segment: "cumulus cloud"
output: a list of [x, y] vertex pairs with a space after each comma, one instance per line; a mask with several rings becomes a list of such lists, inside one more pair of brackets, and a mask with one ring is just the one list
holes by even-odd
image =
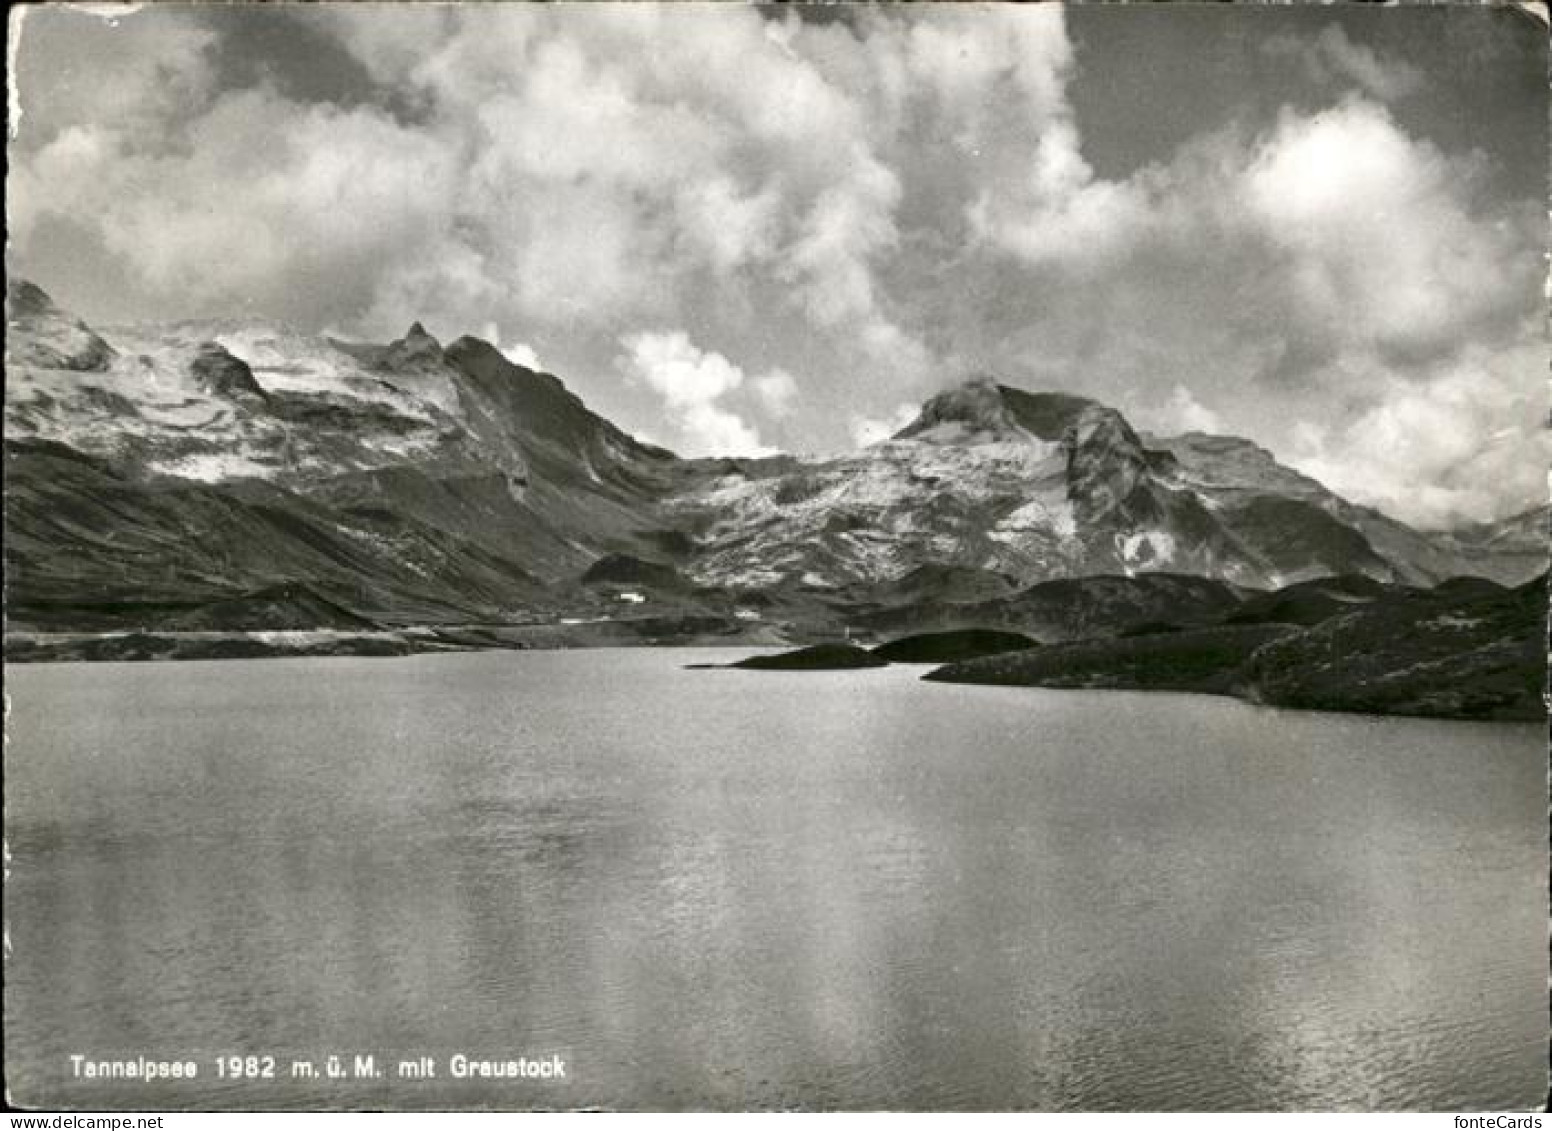
[[500, 350], [511, 362], [536, 371], [541, 371], [544, 367], [533, 347], [525, 343], [515, 342], [501, 345]]
[[795, 403], [799, 390], [796, 380], [789, 372], [777, 368], [755, 379], [753, 385], [755, 393], [766, 412], [775, 418], [783, 418], [791, 415], [795, 408]]
[[1222, 418], [1199, 401], [1184, 385], [1176, 384], [1162, 407], [1147, 415], [1139, 414], [1140, 418], [1156, 432], [1166, 435], [1187, 432], [1220, 433], [1224, 427]]
[[660, 395], [680, 437], [684, 455], [764, 455], [773, 451], [762, 442], [756, 430], [734, 412], [717, 402], [745, 384], [743, 371], [720, 354], [698, 349], [683, 331], [633, 333], [620, 341], [626, 351], [618, 364], [630, 378], [640, 381]]
[[1422, 71], [1404, 60], [1381, 55], [1368, 47], [1353, 42], [1339, 24], [1325, 27], [1312, 41], [1284, 35], [1270, 37], [1262, 48], [1270, 56], [1298, 59], [1302, 63], [1312, 81], [1321, 86], [1336, 85], [1352, 86], [1381, 101], [1393, 102], [1419, 91], [1425, 80]]
[[[991, 189], [970, 206], [976, 229], [991, 246], [1037, 267], [1059, 267], [1071, 277], [1123, 274], [1166, 258], [1187, 270], [1180, 281], [1191, 287], [1223, 285], [1225, 297], [1241, 294], [1247, 280], [1257, 292], [1274, 295], [1287, 325], [1269, 325], [1268, 334], [1323, 338], [1328, 346], [1360, 345], [1412, 354], [1442, 348], [1482, 322], [1520, 316], [1537, 264], [1525, 251], [1525, 215], [1483, 213], [1476, 205], [1477, 162], [1471, 157], [1451, 158], [1406, 134], [1383, 107], [1356, 97], [1312, 116], [1286, 112], [1272, 129], [1255, 139], [1227, 136], [1210, 139], [1166, 167], [1148, 167], [1126, 181], [1097, 180], [1080, 157], [1036, 152], [1027, 187], [994, 200]], [[1060, 129], [1048, 145], [1067, 153]]]
[[[178, 125], [207, 108], [217, 91], [214, 50], [219, 37], [215, 31], [192, 20], [169, 18], [149, 11], [130, 19], [83, 19], [64, 29], [45, 20], [21, 18], [13, 30], [31, 47], [53, 48], [52, 39], [67, 40], [69, 52], [90, 59], [89, 67], [67, 64], [53, 73], [40, 73], [45, 65], [32, 54], [17, 54], [16, 97], [11, 107], [12, 139], [24, 153], [69, 129], [88, 125], [137, 136], [144, 145], [162, 147], [176, 144]], [[35, 10], [18, 13], [23, 17], [38, 15]]]
[[509, 361], [534, 371], [540, 371], [544, 368], [534, 347], [524, 342], [504, 340], [500, 327], [495, 321], [486, 323], [483, 335], [484, 339], [496, 347]]
[[1474, 347], [1440, 368], [1425, 383], [1384, 378], [1394, 383], [1354, 416], [1325, 429], [1304, 428], [1298, 435], [1289, 462], [1350, 498], [1402, 516], [1423, 528], [1445, 528], [1498, 512], [1503, 499], [1519, 499], [1526, 507], [1546, 500], [1548, 467], [1552, 467], [1552, 441], [1543, 426], [1547, 405], [1544, 385], [1519, 379], [1519, 375], [1546, 369], [1546, 341], [1538, 326], [1529, 325], [1509, 349], [1490, 351]]
[[[513, 301], [523, 319], [612, 334], [633, 321], [676, 318], [722, 288], [742, 289], [752, 305], [781, 306], [819, 332], [867, 340], [879, 372], [920, 368], [926, 349], [891, 318], [875, 278], [875, 261], [897, 241], [898, 175], [880, 155], [868, 105], [827, 77], [799, 42], [815, 34], [791, 19], [778, 35], [753, 7], [687, 10], [645, 5], [468, 7], [404, 12], [365, 5], [297, 15], [338, 40], [376, 80], [422, 110], [411, 124], [370, 105], [299, 105], [270, 86], [192, 99], [209, 88], [206, 29], [159, 17], [157, 33], [131, 51], [125, 109], [108, 100], [68, 106], [76, 131], [63, 121], [27, 167], [14, 205], [23, 236], [44, 215], [97, 225], [105, 242], [154, 293], [197, 292], [212, 306], [239, 299], [275, 309], [289, 291], [321, 321], [360, 322], [378, 332], [416, 315], [476, 316]], [[169, 145], [176, 118], [188, 144]]]
[[1470, 159], [1450, 160], [1427, 144], [1410, 139], [1376, 104], [1355, 100], [1309, 118], [1286, 116], [1243, 173], [1242, 186], [1250, 220], [1284, 259], [1287, 284], [1299, 316], [1309, 328], [1319, 328], [1344, 345], [1366, 346], [1406, 354], [1433, 353], [1468, 338], [1462, 332], [1492, 319], [1516, 293], [1530, 282], [1520, 240], [1527, 234], [1504, 218], [1477, 214], [1470, 187], [1476, 171]]
[[[457, 270], [460, 258], [441, 249], [448, 222], [441, 206], [456, 179], [456, 164], [437, 139], [402, 126], [380, 110], [291, 104], [272, 91], [259, 89], [228, 94], [186, 127], [187, 146], [167, 152], [145, 149], [112, 122], [72, 126], [40, 148], [11, 187], [10, 202], [24, 247], [40, 217], [52, 215], [95, 227], [107, 252], [122, 259], [150, 292], [195, 314], [219, 312], [240, 303], [306, 321], [329, 318], [350, 324], [377, 296], [349, 280], [355, 273], [390, 279], [395, 287], [424, 268], [420, 249], [436, 245], [443, 270]], [[415, 312], [398, 311], [378, 329], [400, 329]], [[286, 131], [272, 135], [268, 125], [278, 118], [289, 122]], [[384, 156], [391, 153], [395, 175], [383, 177]], [[340, 284], [335, 294], [319, 295], [322, 281]]]

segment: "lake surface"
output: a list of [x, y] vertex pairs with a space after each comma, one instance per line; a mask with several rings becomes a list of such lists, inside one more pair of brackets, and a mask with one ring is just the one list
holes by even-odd
[[[1471, 1109], [1538, 1106], [1546, 1096], [1546, 761], [1541, 728], [1283, 712], [1204, 697], [920, 684], [921, 667], [817, 674], [682, 670], [682, 663], [731, 658], [718, 650], [609, 650], [350, 659], [18, 666], [8, 670], [6, 1059], [14, 1099], [43, 1106], [1214, 1109], [1351, 1108]], [[197, 1059], [196, 1082], [73, 1081], [69, 1055]], [[566, 1081], [447, 1079], [452, 1054], [481, 1059], [563, 1056]], [[217, 1079], [213, 1059], [226, 1053], [276, 1057], [275, 1079]], [[328, 1055], [372, 1054], [379, 1077], [324, 1079]], [[435, 1079], [400, 1078], [397, 1063], [432, 1057]], [[317, 1066], [319, 1078], [292, 1077], [293, 1060]]]

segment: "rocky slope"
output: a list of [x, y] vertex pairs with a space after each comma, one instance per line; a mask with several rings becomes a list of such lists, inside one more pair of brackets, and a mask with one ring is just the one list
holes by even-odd
[[926, 402], [916, 420], [890, 440], [836, 459], [686, 460], [636, 440], [590, 410], [555, 377], [513, 364], [489, 344], [467, 336], [444, 346], [417, 324], [390, 344], [350, 343], [252, 320], [91, 329], [31, 284], [12, 282], [7, 294], [6, 559], [8, 633], [340, 631], [395, 632], [414, 626], [489, 625], [567, 641], [712, 637], [807, 640], [963, 628], [1005, 628], [1048, 641], [1214, 622], [1260, 590], [1335, 576], [1424, 585], [1464, 572], [1517, 583], [1545, 568], [1542, 511], [1499, 528], [1431, 536], [1341, 499], [1244, 440], [1196, 434], [1162, 439], [1138, 434], [1117, 410], [1077, 396], [1026, 393], [981, 377]]

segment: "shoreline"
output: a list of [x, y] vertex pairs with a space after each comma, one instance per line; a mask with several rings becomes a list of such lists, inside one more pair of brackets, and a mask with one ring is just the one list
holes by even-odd
[[[796, 647], [791, 642], [767, 639], [688, 637], [656, 641], [593, 637], [566, 641], [481, 643], [450, 638], [455, 626], [352, 634], [336, 630], [266, 630], [243, 633], [226, 632], [142, 633], [16, 633], [5, 636], [5, 664], [67, 665], [102, 663], [168, 663], [232, 660], [273, 660], [330, 658], [389, 659], [428, 655], [510, 651], [553, 652], [616, 649], [690, 650], [711, 648], [733, 650]], [[1110, 691], [1202, 695], [1274, 710], [1352, 715], [1380, 719], [1402, 719], [1518, 725], [1545, 723], [1548, 717], [1544, 699], [1541, 711], [1512, 711], [1496, 715], [1410, 709], [1377, 710], [1336, 702], [1325, 704], [1279, 703], [1254, 684], [1206, 687], [1129, 684], [1113, 680], [1064, 685], [1014, 682], [1002, 679], [944, 678], [940, 673], [953, 664], [892, 662], [884, 666], [923, 669], [917, 682], [1052, 691]], [[759, 668], [741, 669], [733, 664], [689, 665], [685, 670], [748, 670], [759, 676]], [[88, 645], [128, 641], [125, 654], [112, 654]], [[149, 652], [134, 649], [152, 641], [173, 643], [173, 650]], [[179, 643], [211, 646], [201, 654], [175, 648]], [[16, 644], [36, 646], [17, 655]]]

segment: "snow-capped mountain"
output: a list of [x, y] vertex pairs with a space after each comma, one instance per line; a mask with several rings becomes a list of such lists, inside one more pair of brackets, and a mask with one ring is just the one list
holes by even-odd
[[445, 347], [418, 325], [389, 345], [348, 343], [253, 320], [91, 329], [26, 282], [8, 287], [6, 434], [7, 613], [12, 627], [89, 629], [206, 624], [212, 617], [240, 627], [314, 627], [320, 621], [410, 624], [557, 618], [629, 601], [649, 609], [759, 617], [771, 609], [821, 622], [906, 605], [992, 600], [1058, 578], [1192, 574], [1234, 588], [1272, 588], [1322, 576], [1359, 574], [1384, 582], [1427, 584], [1461, 572], [1520, 582], [1546, 568], [1534, 515], [1511, 529], [1428, 535], [1338, 497], [1247, 441], [1194, 433], [1172, 438], [1139, 435], [1116, 409], [1070, 394], [1022, 392], [981, 376], [936, 397], [895, 437], [836, 459], [687, 460], [634, 439], [589, 409], [555, 377], [514, 364], [488, 343], [465, 336]]

